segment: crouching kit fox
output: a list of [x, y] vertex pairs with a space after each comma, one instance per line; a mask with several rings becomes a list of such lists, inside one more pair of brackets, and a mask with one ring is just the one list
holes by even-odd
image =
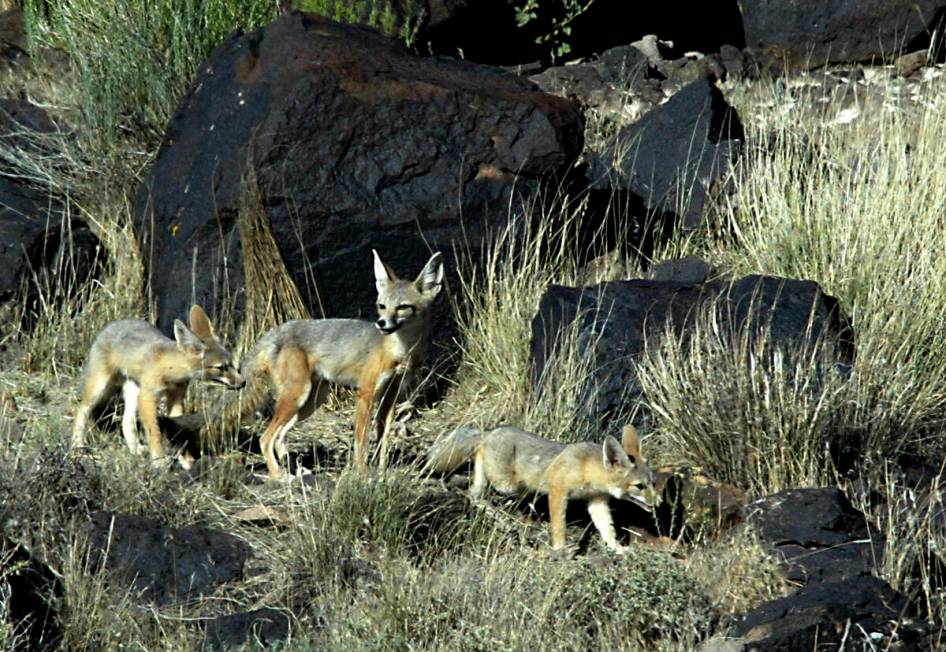
[[628, 499], [650, 512], [660, 501], [660, 496], [654, 485], [654, 475], [641, 456], [639, 436], [632, 425], [624, 426], [622, 442], [608, 435], [602, 443], [586, 442], [567, 444], [550, 441], [524, 430], [508, 425], [485, 431], [472, 427], [459, 428], [427, 450], [426, 468], [431, 471], [448, 472], [472, 458], [474, 462], [473, 475], [470, 491], [474, 498], [483, 498], [488, 485], [505, 494], [531, 490], [548, 495], [553, 549], [565, 547], [565, 516], [568, 499], [586, 500], [588, 513], [607, 547], [618, 552], [627, 551], [617, 541], [608, 498]]
[[231, 355], [215, 336], [208, 318], [202, 307], [194, 305], [190, 312], [190, 329], [179, 320], [174, 323], [174, 341], [150, 324], [140, 320], [122, 320], [109, 323], [94, 340], [85, 366], [81, 401], [75, 419], [72, 437], [72, 446], [83, 447], [87, 419], [93, 409], [122, 388], [124, 401], [122, 430], [128, 449], [137, 454], [140, 448], [135, 419], [140, 419], [144, 428], [152, 461], [163, 457], [162, 437], [158, 422], [158, 404], [161, 398], [165, 398], [169, 416], [179, 416], [183, 411], [183, 402], [189, 382], [197, 379], [218, 383], [236, 390], [246, 384], [233, 364]]

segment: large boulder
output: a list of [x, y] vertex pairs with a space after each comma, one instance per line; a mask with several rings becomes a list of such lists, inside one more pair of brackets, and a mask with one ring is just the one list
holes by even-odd
[[192, 298], [210, 305], [234, 301], [239, 312], [243, 274], [237, 218], [242, 194], [256, 185], [276, 243], [291, 275], [315, 316], [370, 316], [375, 301], [371, 249], [375, 247], [398, 273], [417, 275], [433, 248], [444, 252], [449, 274], [454, 267], [452, 247], [468, 240], [476, 256], [486, 225], [506, 217], [510, 202], [536, 188], [539, 181], [566, 169], [581, 150], [583, 121], [574, 104], [541, 92], [532, 83], [497, 69], [445, 58], [419, 58], [395, 41], [366, 28], [337, 24], [314, 15], [294, 12], [251, 34], [236, 34], [221, 44], [204, 64], [171, 121], [156, 160], [137, 196], [136, 218], [161, 328], [184, 313]]
[[84, 532], [93, 565], [107, 572], [117, 585], [133, 592], [145, 602], [161, 606], [191, 600], [211, 593], [221, 584], [243, 579], [245, 564], [251, 555], [250, 546], [229, 533], [197, 525], [180, 528], [173, 528], [147, 517], [100, 511], [92, 514]]
[[590, 157], [589, 180], [593, 187], [609, 187], [632, 195], [640, 199], [646, 216], [661, 216], [663, 224], [678, 223], [688, 229], [698, 228], [704, 224], [711, 198], [721, 185], [742, 152], [744, 137], [743, 126], [736, 111], [727, 103], [719, 89], [708, 79], [688, 83], [663, 104], [647, 113], [638, 121], [624, 126], [608, 140], [601, 151]]
[[761, 59], [792, 70], [815, 68], [829, 64], [861, 62], [892, 57], [900, 53], [927, 48], [931, 36], [942, 23], [946, 0], [741, 0], [741, 6], [746, 47]]
[[554, 356], [566, 333], [574, 332], [583, 354], [591, 356], [592, 375], [588, 386], [593, 389], [594, 412], [597, 419], [604, 419], [639, 399], [641, 392], [633, 362], [645, 351], [645, 341], [659, 339], [670, 325], [677, 334], [692, 328], [703, 306], [713, 301], [721, 324], [767, 338], [769, 345], [788, 349], [800, 347], [822, 337], [838, 341], [842, 361], [848, 362], [854, 357], [849, 326], [835, 298], [825, 295], [816, 282], [753, 275], [736, 280], [669, 280], [643, 279], [607, 282], [584, 288], [550, 285], [541, 298], [538, 310], [532, 321], [532, 365], [534, 386], [541, 391], [547, 362]]

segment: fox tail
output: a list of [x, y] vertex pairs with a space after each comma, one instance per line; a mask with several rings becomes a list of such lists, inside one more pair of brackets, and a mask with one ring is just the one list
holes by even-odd
[[427, 450], [424, 468], [425, 472], [436, 472], [447, 473], [452, 471], [472, 457], [483, 436], [483, 431], [474, 426], [461, 426], [436, 442]]

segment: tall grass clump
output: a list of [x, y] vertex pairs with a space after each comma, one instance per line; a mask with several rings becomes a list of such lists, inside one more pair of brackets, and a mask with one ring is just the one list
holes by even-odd
[[762, 494], [797, 486], [817, 484], [831, 477], [831, 443], [838, 444], [836, 426], [839, 410], [844, 410], [845, 367], [836, 363], [837, 358], [830, 342], [818, 341], [796, 346], [774, 346], [764, 331], [754, 332], [751, 326], [734, 327], [715, 300], [702, 308], [685, 333], [676, 333], [670, 325], [649, 345], [636, 370], [645, 397], [644, 404], [654, 417], [657, 432], [672, 458], [702, 467], [711, 476]]
[[25, 0], [26, 25], [32, 52], [41, 55], [44, 47], [64, 52], [75, 76], [75, 106], [79, 110], [84, 129], [99, 137], [105, 149], [117, 138], [130, 139], [151, 147], [159, 141], [168, 120], [199, 66], [216, 46], [234, 29], [254, 29], [275, 17], [278, 6], [276, 0], [65, 0], [51, 3], [40, 0]]
[[[946, 411], [946, 347], [940, 346], [946, 309], [946, 231], [943, 227], [943, 208], [946, 204], [946, 151], [946, 100], [935, 80], [922, 87], [917, 107], [886, 93], [882, 107], [862, 106], [860, 118], [846, 125], [830, 121], [806, 120], [777, 127], [774, 155], [754, 147], [728, 216], [732, 238], [727, 238], [725, 257], [738, 269], [817, 280], [826, 292], [837, 297], [852, 321], [858, 355], [851, 381], [849, 425], [869, 433], [870, 446], [888, 455], [902, 449], [923, 450], [937, 443]], [[752, 133], [757, 142], [764, 142], [761, 124]]]

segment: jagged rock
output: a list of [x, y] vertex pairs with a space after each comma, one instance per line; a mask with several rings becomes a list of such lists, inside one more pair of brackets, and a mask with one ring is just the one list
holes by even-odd
[[863, 62], [893, 57], [900, 53], [926, 49], [937, 27], [942, 27], [946, 0], [742, 0], [741, 6], [746, 46], [756, 57], [770, 61], [776, 70], [800, 70], [820, 67], [829, 64]]
[[867, 575], [841, 581], [831, 581], [809, 584], [788, 596], [765, 603], [737, 620], [732, 633], [742, 639], [748, 649], [761, 651], [834, 650], [845, 640], [854, 649], [879, 649], [902, 650], [931, 649], [926, 628], [912, 617], [905, 597], [879, 578]]
[[665, 103], [645, 114], [639, 121], [625, 126], [610, 139], [594, 161], [589, 177], [600, 185], [605, 178], [611, 187], [629, 192], [642, 200], [646, 214], [664, 215], [671, 219], [675, 216], [683, 227], [693, 229], [702, 226], [714, 187], [724, 179], [742, 152], [744, 135], [742, 125], [737, 113], [725, 100], [721, 92], [708, 79], [688, 84]]
[[547, 360], [555, 354], [557, 343], [573, 327], [577, 328], [578, 343], [591, 357], [593, 371], [588, 390], [593, 391], [594, 415], [600, 420], [640, 398], [641, 392], [632, 362], [644, 352], [645, 339], [661, 337], [669, 323], [677, 334], [691, 328], [702, 305], [714, 300], [720, 323], [767, 338], [770, 345], [788, 348], [810, 344], [820, 337], [837, 341], [840, 361], [849, 362], [853, 359], [853, 346], [848, 323], [835, 298], [824, 294], [815, 282], [760, 276], [748, 276], [734, 281], [716, 280], [707, 282], [642, 280], [612, 281], [585, 288], [551, 285], [541, 297], [537, 313], [532, 322], [532, 368], [534, 384], [540, 391]]
[[[159, 327], [168, 328], [193, 299], [209, 306], [234, 303], [239, 317], [243, 276], [237, 218], [244, 178], [255, 177], [261, 201], [283, 261], [315, 316], [351, 317], [372, 315], [375, 301], [371, 249], [375, 247], [399, 274], [417, 274], [433, 248], [443, 252], [449, 276], [454, 269], [452, 245], [469, 241], [475, 258], [485, 227], [521, 196], [530, 194], [541, 180], [563, 171], [581, 151], [583, 120], [572, 102], [543, 93], [528, 81], [497, 69], [440, 57], [418, 58], [398, 42], [366, 28], [334, 23], [311, 14], [294, 12], [255, 32], [230, 36], [205, 62], [172, 119], [154, 165], [137, 194], [136, 220], [156, 302]], [[190, 288], [191, 270], [197, 268], [196, 287]]]
[[786, 490], [754, 501], [747, 508], [747, 521], [758, 534], [760, 541], [772, 549], [780, 560], [784, 574], [791, 580], [800, 584], [827, 581], [837, 581], [871, 574], [873, 570], [883, 559], [884, 537], [876, 531], [869, 528], [863, 513], [854, 508], [844, 494], [835, 487]]

